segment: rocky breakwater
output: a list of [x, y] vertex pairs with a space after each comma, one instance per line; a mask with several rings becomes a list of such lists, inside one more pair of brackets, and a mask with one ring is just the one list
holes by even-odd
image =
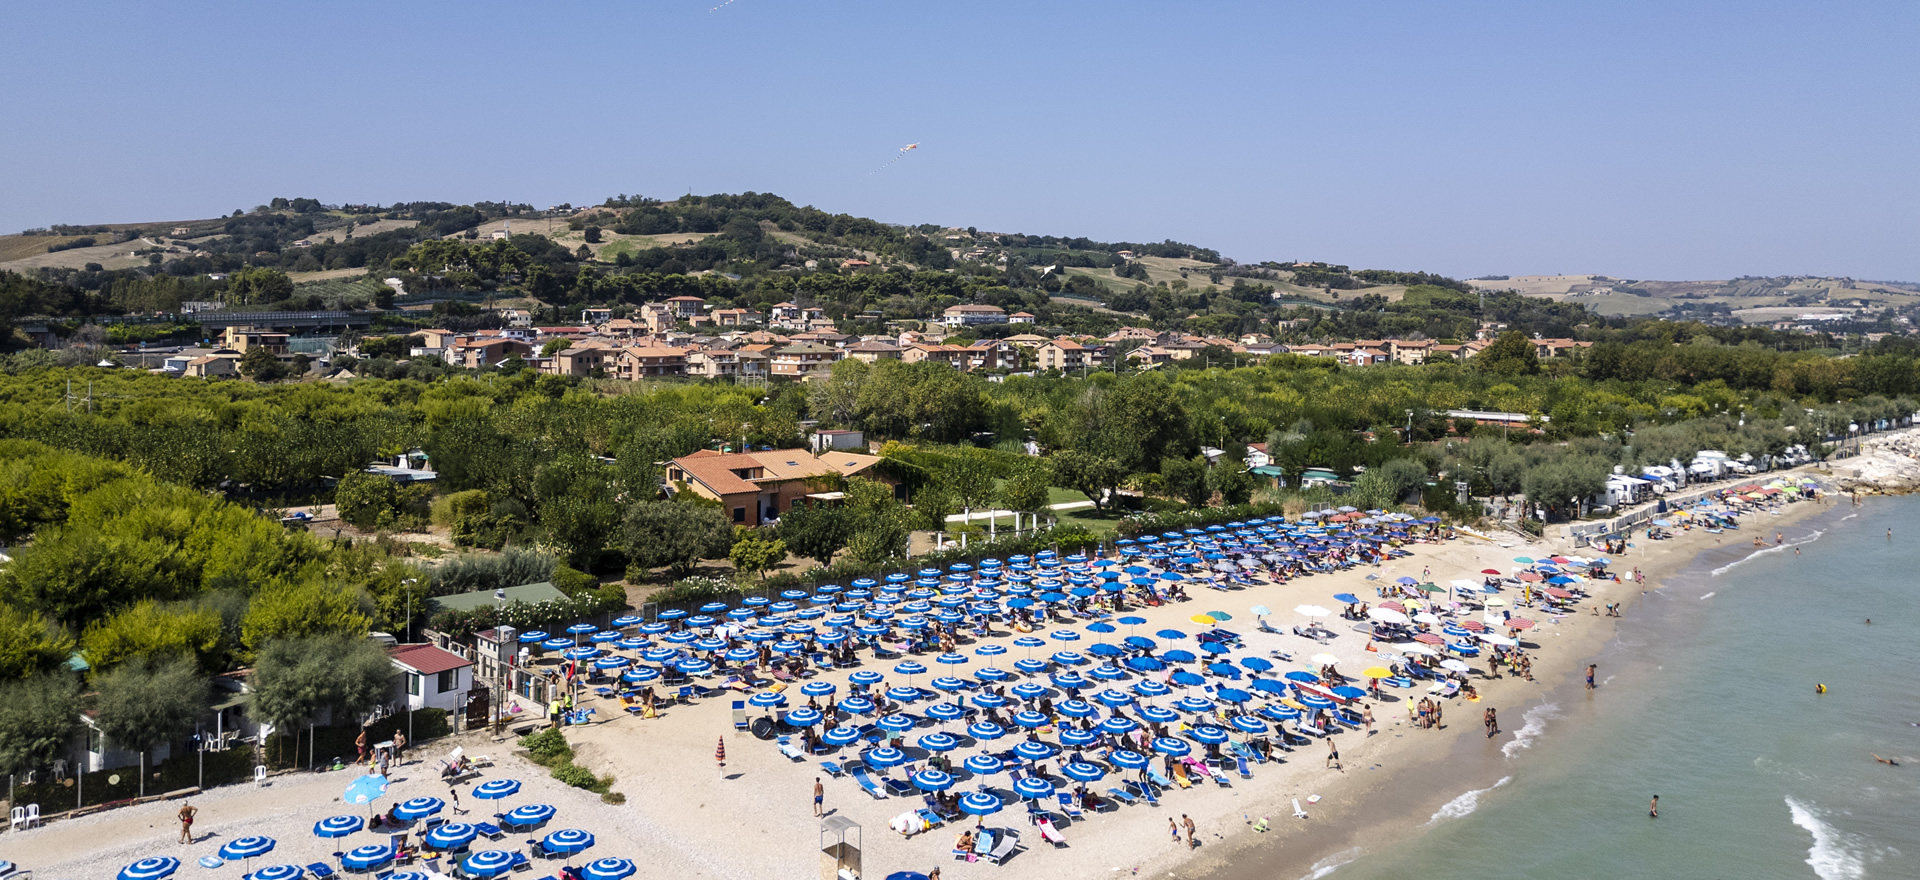
[[1868, 437], [1862, 442], [1860, 455], [1830, 463], [1834, 480], [1842, 490], [1853, 492], [1901, 494], [1920, 491], [1920, 432], [1910, 430]]

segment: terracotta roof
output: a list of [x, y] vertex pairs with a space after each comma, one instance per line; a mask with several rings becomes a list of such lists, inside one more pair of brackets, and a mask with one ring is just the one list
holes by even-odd
[[397, 663], [423, 675], [439, 673], [473, 665], [470, 661], [431, 644], [421, 643], [397, 645], [389, 648], [390, 658]]
[[[853, 475], [863, 472], [879, 461], [879, 457], [841, 451], [831, 451], [816, 458], [805, 448], [739, 453], [724, 453], [704, 449], [685, 457], [674, 459], [673, 463], [716, 494], [724, 495], [759, 491], [757, 483], [781, 481], [834, 474]], [[735, 471], [760, 469], [765, 475], [749, 480], [738, 475]]]

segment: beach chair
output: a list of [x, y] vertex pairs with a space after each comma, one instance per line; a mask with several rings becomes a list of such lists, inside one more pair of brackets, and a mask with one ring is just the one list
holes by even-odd
[[1071, 819], [1078, 819], [1083, 817], [1083, 813], [1080, 809], [1076, 800], [1070, 792], [1056, 791], [1056, 797], [1061, 813]]
[[695, 692], [693, 686], [682, 686], [676, 693], [676, 697], [679, 702], [690, 703], [694, 701], [695, 697]]
[[1136, 805], [1138, 802], [1137, 798], [1129, 792], [1117, 787], [1108, 787], [1107, 792], [1113, 800], [1123, 803], [1129, 806]]
[[1152, 783], [1158, 786], [1163, 790], [1174, 786], [1173, 782], [1158, 771], [1148, 768], [1146, 772], [1149, 779]]
[[490, 840], [498, 840], [504, 838], [504, 832], [499, 826], [492, 823], [473, 823], [473, 827], [478, 831], [480, 835]]
[[[516, 851], [512, 853], [511, 870], [517, 872], [530, 870], [531, 866], [531, 861], [525, 853]], [[547, 854], [547, 858], [557, 857], [557, 854]], [[541, 851], [544, 851], [544, 847], [541, 847]]]
[[876, 799], [887, 799], [887, 793], [879, 787], [867, 773], [864, 768], [848, 766], [848, 771], [861, 788]]
[[839, 778], [846, 774], [841, 765], [833, 761], [823, 761], [821, 764], [823, 770], [830, 776], [834, 778]]
[[1152, 786], [1147, 785], [1134, 780], [1125, 780], [1124, 784], [1127, 789], [1136, 796], [1151, 806], [1160, 806]]
[[1020, 848], [1020, 837], [1017, 831], [1013, 829], [999, 829], [997, 838], [990, 850], [985, 853], [985, 857], [990, 863], [998, 865], [1011, 856]]
[[881, 776], [880, 781], [885, 787], [888, 793], [897, 796], [910, 796], [917, 790], [909, 783], [894, 779], [889, 776]]
[[1039, 829], [1042, 839], [1056, 848], [1067, 848], [1067, 843], [1063, 835], [1048, 816], [1043, 814], [1033, 822]]
[[781, 753], [793, 761], [805, 761], [807, 756], [798, 746], [792, 742], [790, 736], [780, 736], [777, 740], [778, 747]]
[[1244, 779], [1250, 779], [1252, 776], [1248, 760], [1245, 756], [1240, 756], [1235, 759], [1237, 773]]
[[954, 814], [950, 814], [942, 810], [937, 800], [932, 793], [927, 793], [922, 796], [923, 807], [916, 811], [930, 826], [938, 826], [944, 824], [952, 819]]
[[747, 730], [750, 724], [744, 700], [734, 700], [732, 704], [732, 714], [735, 730]]
[[334, 876], [335, 872], [330, 866], [323, 862], [316, 862], [305, 866], [307, 873], [321, 880], [325, 880]]

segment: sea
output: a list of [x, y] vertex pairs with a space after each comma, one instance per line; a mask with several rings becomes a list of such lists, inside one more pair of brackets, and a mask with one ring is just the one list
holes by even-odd
[[[1471, 776], [1452, 799], [1400, 839], [1373, 840], [1317, 864], [1306, 877], [1342, 880], [1493, 880], [1654, 878], [1867, 880], [1920, 877], [1920, 496], [1848, 502], [1784, 528], [1788, 543], [1776, 548], [1764, 514], [1628, 606], [1618, 637], [1598, 655], [1597, 689], [1589, 693], [1578, 679], [1531, 705], [1500, 713], [1508, 734], [1487, 742], [1467, 729], [1452, 759]], [[1660, 797], [1659, 818], [1648, 816], [1652, 796]], [[1766, 550], [1749, 545], [1758, 532], [1769, 541]]]

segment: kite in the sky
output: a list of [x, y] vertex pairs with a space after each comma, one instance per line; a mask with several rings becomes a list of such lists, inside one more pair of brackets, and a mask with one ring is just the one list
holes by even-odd
[[890, 166], [901, 159], [909, 152], [917, 149], [921, 145], [918, 143], [911, 143], [899, 149], [894, 157], [886, 163], [870, 172], [870, 176], [879, 172]]

